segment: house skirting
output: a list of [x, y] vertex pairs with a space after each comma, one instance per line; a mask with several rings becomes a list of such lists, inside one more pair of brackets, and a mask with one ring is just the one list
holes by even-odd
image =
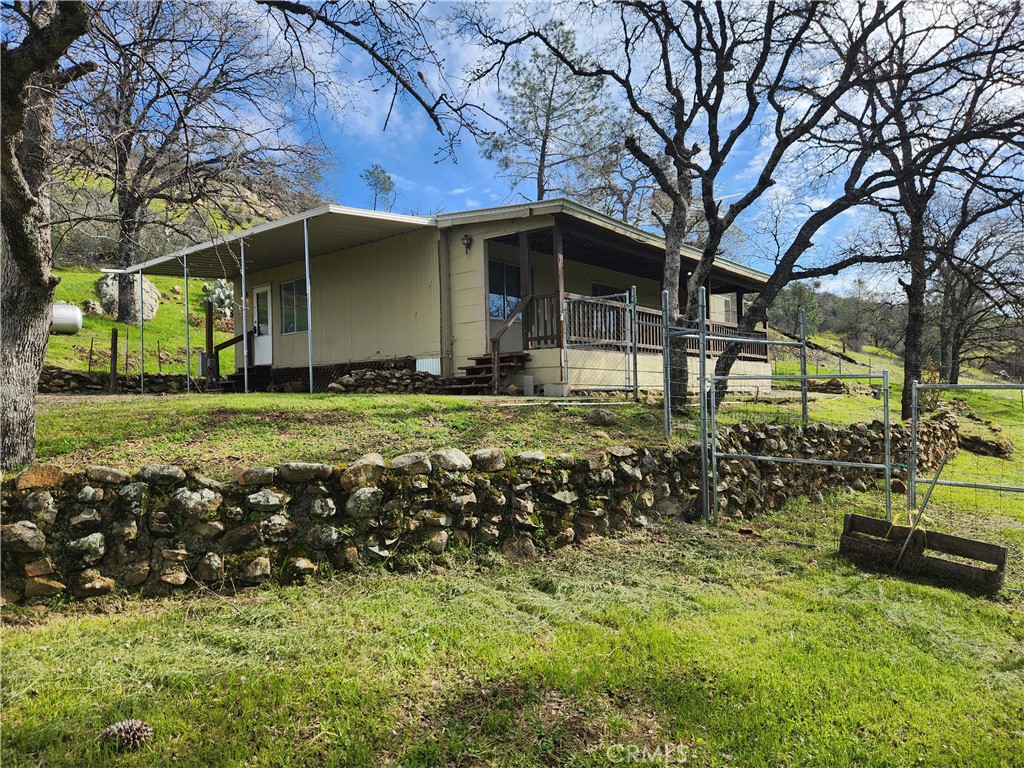
[[[569, 348], [566, 378], [571, 389], [623, 389], [627, 380], [626, 367], [630, 363], [622, 351]], [[531, 349], [523, 375], [533, 376], [535, 386], [562, 382], [563, 349]], [[764, 375], [766, 379], [731, 382], [729, 390], [747, 392], [771, 390], [771, 366], [769, 362], [737, 361], [730, 372], [737, 375]], [[662, 355], [640, 354], [637, 358], [637, 380], [640, 390], [663, 390], [663, 370]], [[698, 357], [689, 357], [689, 389], [696, 391], [698, 382]], [[522, 385], [522, 376], [518, 376], [514, 383]], [[709, 364], [709, 373], [713, 363], [713, 359]]]

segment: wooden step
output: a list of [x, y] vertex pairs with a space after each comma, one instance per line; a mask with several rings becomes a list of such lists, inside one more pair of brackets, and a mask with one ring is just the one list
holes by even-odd
[[[458, 370], [467, 372], [467, 376], [476, 373], [481, 373], [485, 372], [490, 373], [493, 371], [493, 367], [489, 365], [478, 365], [474, 366], [460, 366]], [[502, 362], [499, 366], [499, 373], [514, 373], [523, 370], [522, 366]]]
[[[524, 362], [529, 359], [529, 353], [520, 351], [512, 351], [510, 352], [501, 352], [499, 358], [503, 361], [519, 361]], [[479, 364], [486, 364], [491, 362], [494, 357], [490, 354], [474, 355], [468, 356], [468, 359], [475, 361]]]

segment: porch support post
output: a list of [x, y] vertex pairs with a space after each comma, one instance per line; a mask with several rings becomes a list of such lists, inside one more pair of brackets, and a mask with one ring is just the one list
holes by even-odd
[[564, 322], [564, 256], [562, 234], [559, 221], [556, 216], [553, 224], [552, 233], [556, 294], [555, 298], [557, 318], [557, 325], [558, 347], [561, 351], [560, 357], [560, 381], [565, 381], [566, 372], [565, 357], [566, 344]]
[[307, 323], [308, 380], [308, 392], [313, 394], [313, 343], [312, 338], [313, 328], [311, 298], [309, 240], [308, 227], [308, 219], [303, 219], [304, 245], [305, 279]]
[[736, 292], [736, 321], [738, 325], [743, 317], [743, 299], [745, 292], [741, 290]]
[[532, 280], [532, 276], [530, 268], [530, 258], [529, 235], [527, 232], [519, 232], [519, 260], [521, 288], [524, 297], [531, 295], [533, 291]]
[[[530, 265], [529, 234], [523, 230], [519, 234], [519, 260], [521, 289], [522, 299], [533, 295], [532, 276]], [[523, 326], [522, 331], [523, 350], [529, 349], [529, 339], [531, 335], [530, 311], [526, 310], [522, 318]]]
[[140, 394], [144, 394], [144, 369], [145, 365], [144, 358], [145, 351], [144, 342], [144, 295], [143, 272], [141, 268], [139, 271], [139, 305], [140, 347]]
[[183, 256], [184, 292], [184, 303], [185, 309], [184, 313], [185, 325], [186, 359], [186, 392], [190, 394], [191, 376], [191, 352], [190, 339], [189, 316], [189, 286], [187, 254]]
[[243, 238], [241, 241], [241, 272], [242, 314], [242, 343], [243, 371], [244, 393], [249, 394], [249, 385], [248, 370], [249, 366], [248, 353], [248, 321], [247, 298], [246, 268], [245, 255], [245, 242]]

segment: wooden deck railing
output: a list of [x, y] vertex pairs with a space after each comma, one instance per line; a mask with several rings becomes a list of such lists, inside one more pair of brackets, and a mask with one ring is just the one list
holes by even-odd
[[569, 295], [566, 303], [565, 320], [566, 343], [570, 345], [587, 346], [596, 348], [623, 349], [630, 341], [630, 307], [622, 302], [600, 297], [586, 297]]
[[523, 314], [523, 339], [524, 349], [559, 347], [559, 313], [557, 309], [556, 294], [552, 293], [534, 295], [529, 297], [530, 301]]
[[[624, 350], [630, 343], [630, 307], [623, 302], [608, 298], [566, 294], [565, 321], [565, 338], [567, 344], [601, 349]], [[497, 333], [498, 340], [518, 317], [523, 317], [523, 349], [554, 348], [559, 347], [559, 308], [554, 293], [532, 295], [523, 299]], [[638, 306], [636, 310], [636, 340], [638, 353], [661, 354], [664, 341], [661, 311]], [[768, 362], [767, 348], [763, 344], [747, 343], [741, 345], [739, 360], [762, 362]], [[736, 336], [738, 325], [722, 321], [714, 321], [707, 324], [708, 335]], [[708, 341], [708, 357], [717, 357], [724, 349], [728, 341]], [[699, 345], [697, 338], [687, 339], [687, 352], [692, 356], [698, 355]], [[747, 335], [753, 339], [767, 339], [767, 330], [755, 329]]]
[[[212, 347], [212, 355], [209, 361], [210, 369], [209, 376], [214, 380], [220, 379], [220, 351], [237, 344], [243, 339], [243, 334], [239, 334], [234, 337], [218, 344]], [[247, 353], [249, 364], [252, 365], [254, 354], [254, 330], [249, 330], [245, 337], [248, 348]], [[236, 360], [236, 367], [242, 361]]]

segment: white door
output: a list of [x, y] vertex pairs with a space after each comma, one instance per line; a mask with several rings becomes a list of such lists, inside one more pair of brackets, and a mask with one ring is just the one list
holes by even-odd
[[264, 286], [253, 289], [254, 321], [253, 366], [272, 365], [272, 315], [270, 286]]

